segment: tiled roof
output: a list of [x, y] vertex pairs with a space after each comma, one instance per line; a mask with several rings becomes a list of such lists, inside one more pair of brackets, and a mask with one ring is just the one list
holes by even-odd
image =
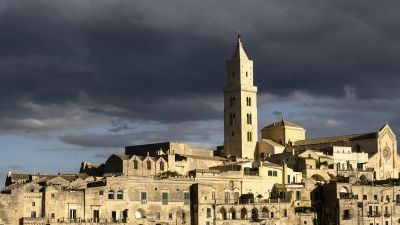
[[297, 124], [287, 120], [283, 119], [278, 121], [277, 121], [270, 124], [263, 128], [263, 129], [267, 128], [276, 127], [284, 127], [282, 126], [290, 127], [294, 127], [301, 128], [305, 129], [303, 127]]
[[262, 139], [262, 141], [267, 143], [273, 146], [278, 147], [285, 147], [269, 139]]
[[264, 161], [263, 163], [262, 161], [262, 166], [267, 167], [282, 167], [282, 166], [277, 164], [266, 161]]
[[11, 179], [14, 180], [28, 180], [29, 178], [29, 174], [21, 173], [14, 173], [14, 171], [11, 175]]
[[310, 145], [327, 143], [331, 143], [344, 142], [359, 140], [376, 138], [378, 133], [374, 132], [372, 133], [354, 134], [348, 135], [336, 136], [317, 138], [313, 139], [301, 140], [295, 142], [294, 144], [295, 146]]

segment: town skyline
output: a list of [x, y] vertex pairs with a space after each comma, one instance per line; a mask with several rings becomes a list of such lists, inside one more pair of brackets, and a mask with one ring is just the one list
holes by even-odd
[[[397, 134], [400, 127], [399, 107], [400, 95], [396, 87], [398, 80], [398, 42], [396, 30], [391, 28], [396, 22], [397, 15], [387, 5], [382, 14], [368, 14], [377, 8], [371, 3], [359, 10], [354, 3], [313, 3], [321, 12], [311, 11], [311, 5], [282, 3], [255, 2], [245, 11], [240, 10], [242, 3], [237, 6], [211, 8], [211, 1], [195, 7], [189, 3], [165, 5], [118, 2], [111, 4], [103, 1], [96, 5], [89, 1], [54, 2], [41, 0], [36, 6], [22, 1], [6, 1], [0, 4], [0, 26], [5, 32], [0, 38], [1, 57], [0, 72], [1, 102], [0, 139], [4, 144], [2, 151], [9, 153], [0, 160], [1, 184], [8, 170], [48, 173], [76, 171], [81, 161], [85, 160], [101, 162], [112, 153], [120, 151], [127, 145], [176, 140], [195, 145], [217, 146], [223, 143], [223, 95], [221, 88], [225, 82], [225, 61], [230, 55], [239, 29], [249, 57], [255, 60], [254, 70], [255, 82], [259, 88], [259, 128], [283, 117], [304, 125], [310, 137], [379, 130], [387, 121]], [[206, 17], [201, 11], [208, 11], [211, 16]], [[260, 10], [254, 15], [251, 10]]]

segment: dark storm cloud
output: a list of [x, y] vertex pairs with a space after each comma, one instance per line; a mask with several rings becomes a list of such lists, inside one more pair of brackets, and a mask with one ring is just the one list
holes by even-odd
[[[27, 1], [14, 0], [0, 2], [0, 129], [7, 132], [20, 131], [27, 133], [76, 127], [103, 121], [123, 120], [132, 122], [140, 120], [160, 121], [167, 124], [185, 121], [202, 121], [221, 118], [222, 90], [225, 80], [225, 61], [232, 53], [236, 31], [241, 31], [248, 55], [255, 60], [255, 80], [261, 93], [269, 93], [280, 96], [289, 96], [296, 91], [329, 98], [338, 99], [346, 95], [343, 91], [343, 87], [351, 87], [357, 95], [348, 104], [348, 108], [360, 99], [392, 99], [400, 94], [397, 87], [400, 80], [400, 33], [398, 28], [400, 15], [397, 11], [400, 5], [398, 1], [373, 2], [359, 1], [203, 1], [199, 2], [183, 1], [156, 2], [150, 1], [123, 1], [87, 0], [55, 1], [51, 0]], [[73, 136], [63, 136], [63, 141], [79, 143], [84, 146], [116, 146], [115, 142], [93, 144], [94, 137], [89, 135], [78, 140]], [[118, 132], [130, 127], [114, 126], [110, 132]], [[361, 106], [368, 112], [376, 107], [367, 103]], [[115, 141], [128, 142], [124, 137], [114, 136]], [[379, 107], [391, 107], [382, 103]], [[328, 113], [322, 109], [320, 114]]]
[[60, 140], [68, 144], [76, 145], [86, 147], [106, 148], [113, 147], [122, 147], [130, 145], [171, 141], [182, 141], [186, 143], [190, 143], [194, 146], [202, 147], [207, 146], [207, 148], [210, 144], [217, 145], [221, 144], [219, 140], [215, 140], [214, 137], [220, 135], [220, 131], [223, 126], [222, 121], [210, 121], [206, 122], [183, 122], [164, 125], [165, 124], [153, 124], [154, 127], [149, 129], [148, 127], [143, 129], [144, 125], [140, 125], [141, 129], [133, 129], [126, 133], [115, 133], [111, 134], [107, 133], [103, 134], [72, 133], [60, 136]]

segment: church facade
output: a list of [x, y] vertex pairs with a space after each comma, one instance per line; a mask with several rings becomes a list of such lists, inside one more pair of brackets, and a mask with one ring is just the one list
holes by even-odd
[[125, 147], [125, 154], [113, 154], [103, 163], [99, 165], [83, 162], [79, 172], [74, 174], [24, 174], [9, 170], [5, 186], [0, 195], [0, 225], [122, 224], [161, 225], [174, 224], [213, 225], [236, 224], [355, 224], [398, 224], [400, 220], [400, 194], [397, 143], [396, 136], [388, 124], [375, 132], [310, 139], [306, 139], [306, 129], [300, 125], [284, 119], [265, 126], [261, 131], [261, 138], [258, 138], [257, 109], [257, 88], [254, 84], [253, 63], [246, 54], [239, 36], [233, 54], [227, 62], [226, 83], [224, 90], [224, 145], [215, 149], [196, 149], [184, 143], [168, 142]]

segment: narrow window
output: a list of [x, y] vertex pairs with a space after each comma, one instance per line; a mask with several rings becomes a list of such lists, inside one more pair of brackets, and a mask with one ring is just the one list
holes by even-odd
[[138, 162], [139, 161], [135, 160], [134, 159], [133, 164], [134, 169], [138, 169]]
[[225, 203], [228, 204], [229, 204], [230, 197], [230, 193], [229, 192], [225, 192]]
[[168, 205], [168, 193], [167, 192], [163, 192], [162, 195], [162, 204], [164, 205]]
[[162, 160], [160, 163], [160, 170], [163, 171], [164, 171], [164, 162]]
[[76, 209], [70, 209], [69, 212], [69, 218], [73, 220], [76, 220], [77, 216], [76, 214], [76, 212], [77, 214]]
[[252, 132], [247, 132], [247, 140], [248, 142], [252, 142]]
[[230, 114], [230, 124], [233, 125], [235, 124], [235, 119], [236, 117], [234, 113]]
[[230, 101], [231, 106], [234, 106], [235, 104], [235, 97], [231, 97], [231, 103]]
[[156, 220], [160, 220], [160, 212], [157, 212], [156, 215]]
[[251, 97], [246, 97], [246, 106], [251, 106]]
[[172, 213], [168, 213], [168, 219], [171, 220], [173, 219], [173, 214]]
[[240, 193], [238, 192], [234, 192], [234, 204], [238, 204], [239, 202], [239, 197]]
[[123, 191], [121, 190], [117, 192], [117, 198], [118, 200], [122, 200], [123, 198]]
[[182, 219], [182, 222], [185, 223], [186, 221], [186, 213], [184, 212], [183, 211], [181, 215]]
[[296, 191], [296, 200], [301, 200], [301, 192], [300, 191]]
[[251, 114], [247, 114], [247, 124], [250, 125], [252, 124], [251, 118]]
[[151, 163], [149, 159], [146, 164], [147, 164], [147, 169], [150, 170], [151, 170]]
[[32, 206], [35, 206], [35, 202], [32, 202]]
[[147, 204], [147, 192], [141, 192], [141, 204]]
[[108, 193], [108, 199], [111, 199], [109, 200], [114, 199], [114, 191], [110, 190]]
[[207, 216], [205, 217], [210, 218], [212, 217], [211, 211], [211, 208], [207, 208]]
[[190, 203], [190, 196], [189, 192], [184, 192], [184, 203], [185, 205], [189, 205]]

